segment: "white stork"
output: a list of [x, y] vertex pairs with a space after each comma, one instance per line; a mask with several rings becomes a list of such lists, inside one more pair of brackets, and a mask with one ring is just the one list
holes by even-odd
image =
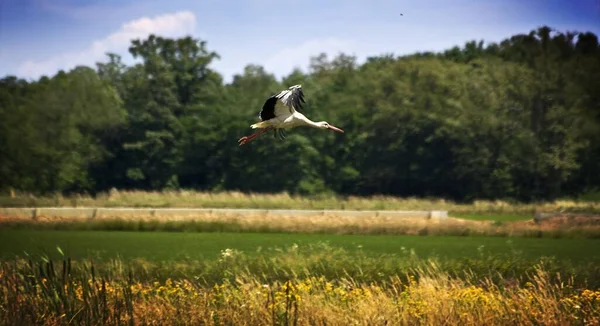
[[345, 132], [341, 129], [331, 125], [326, 121], [314, 122], [296, 110], [302, 109], [302, 103], [305, 103], [304, 96], [301, 85], [295, 85], [268, 98], [264, 104], [259, 114], [260, 122], [251, 125], [252, 129], [262, 128], [261, 130], [251, 135], [240, 138], [238, 142], [240, 146], [245, 144], [255, 139], [259, 136], [273, 129], [275, 136], [279, 135], [281, 139], [285, 138], [285, 134], [284, 130], [302, 126], [307, 126], [319, 129], [329, 129], [337, 132], [344, 133]]

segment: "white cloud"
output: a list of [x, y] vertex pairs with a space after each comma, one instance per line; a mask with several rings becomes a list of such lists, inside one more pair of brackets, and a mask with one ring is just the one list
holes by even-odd
[[151, 34], [154, 34], [166, 37], [180, 37], [194, 33], [196, 25], [196, 18], [193, 12], [187, 11], [182, 11], [174, 13], [161, 15], [153, 17], [145, 17], [135, 20], [123, 24], [119, 30], [109, 35], [102, 39], [94, 41], [89, 47], [81, 51], [63, 53], [42, 61], [35, 61], [29, 60], [20, 65], [18, 69], [18, 74], [24, 77], [37, 78], [42, 75], [52, 75], [61, 69], [69, 69], [79, 65], [89, 65], [93, 66], [97, 61], [104, 61], [106, 52], [112, 52], [122, 54], [126, 53], [132, 39], [144, 38]]
[[324, 38], [322, 39], [315, 39], [309, 40], [295, 46], [287, 47], [280, 50], [266, 59], [264, 63], [265, 70], [274, 73], [277, 77], [281, 77], [290, 73], [295, 68], [299, 68], [303, 70], [308, 67], [311, 57], [317, 56], [322, 53], [326, 53], [330, 59], [341, 52], [352, 56], [356, 50], [353, 42], [336, 38]]
[[290, 36], [284, 36], [254, 41], [254, 37], [249, 40], [221, 39], [215, 42], [209, 41], [209, 47], [215, 50], [221, 56], [220, 60], [212, 62], [210, 66], [222, 75], [225, 83], [231, 82], [234, 75], [243, 73], [244, 67], [249, 64], [256, 64], [264, 67], [266, 72], [274, 74], [278, 79], [287, 76], [295, 68], [299, 68], [306, 72], [311, 57], [317, 56], [321, 53], [327, 53], [329, 60], [341, 52], [351, 55], [356, 53], [356, 40], [351, 41], [338, 37], [327, 37], [310, 39], [293, 44], [281, 45]]

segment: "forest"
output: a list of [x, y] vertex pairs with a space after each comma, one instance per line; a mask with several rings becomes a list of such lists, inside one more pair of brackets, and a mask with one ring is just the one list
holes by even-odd
[[[400, 56], [383, 53], [358, 64], [356, 56], [341, 53], [333, 57], [315, 53], [306, 72], [296, 69], [280, 81], [262, 67], [251, 63], [228, 84], [210, 65], [220, 56], [206, 41], [191, 37], [165, 38], [158, 35], [131, 41], [129, 52], [138, 61], [128, 67], [117, 54], [111, 53], [94, 67], [81, 66], [30, 82], [13, 75], [0, 79], [0, 193], [12, 190], [36, 194], [59, 193], [96, 193], [114, 188], [145, 190], [192, 189], [201, 191], [284, 192], [303, 195], [382, 195], [446, 198], [459, 201], [490, 199], [529, 201], [574, 197], [600, 190], [600, 47], [597, 36], [590, 32], [557, 31], [544, 25], [527, 33], [510, 36], [497, 44], [473, 40], [438, 53], [426, 52]], [[249, 125], [258, 121], [258, 113], [268, 96], [295, 84], [303, 84], [306, 102], [303, 113], [315, 121], [325, 120], [345, 130], [344, 134], [306, 128], [293, 129], [283, 141], [267, 134], [246, 145], [238, 147], [237, 139], [252, 132]]]

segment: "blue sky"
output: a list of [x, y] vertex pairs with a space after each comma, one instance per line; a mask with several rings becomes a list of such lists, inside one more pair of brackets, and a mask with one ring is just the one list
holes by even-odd
[[233, 74], [240, 73], [247, 64], [260, 64], [280, 78], [296, 67], [306, 70], [310, 57], [325, 52], [332, 56], [340, 52], [357, 56], [360, 63], [368, 56], [388, 53], [403, 54], [429, 50], [437, 51], [463, 44], [469, 40], [499, 41], [517, 33], [526, 33], [544, 24], [562, 30], [591, 31], [600, 36], [600, 0], [428, 0], [414, 1], [392, 0], [287, 0], [283, 1], [265, 0], [228, 1], [224, 0], [147, 0], [0, 0], [0, 77], [9, 74], [29, 79], [54, 74], [60, 69], [68, 70], [77, 65], [95, 66], [95, 62], [105, 61], [105, 51], [122, 54], [126, 63], [132, 62], [127, 50], [131, 38], [143, 38], [152, 33], [173, 37], [190, 35], [207, 41], [209, 49], [217, 52], [222, 57], [211, 66], [225, 76], [225, 81], [230, 81]]

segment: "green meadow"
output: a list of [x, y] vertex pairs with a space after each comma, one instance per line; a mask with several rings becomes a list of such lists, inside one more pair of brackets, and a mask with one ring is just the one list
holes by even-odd
[[0, 254], [3, 259], [26, 252], [31, 255], [56, 254], [57, 245], [67, 256], [79, 259], [90, 257], [105, 259], [120, 257], [126, 259], [142, 258], [157, 261], [172, 261], [180, 259], [212, 259], [218, 256], [221, 251], [228, 248], [235, 249], [251, 255], [259, 254], [261, 249], [287, 248], [295, 244], [303, 248], [318, 243], [326, 243], [333, 247], [342, 248], [350, 253], [360, 250], [370, 254], [401, 255], [404, 251], [413, 250], [420, 258], [435, 257], [446, 259], [477, 258], [483, 253], [497, 255], [518, 252], [522, 257], [534, 260], [545, 256], [549, 257], [553, 256], [560, 260], [583, 261], [600, 258], [600, 253], [590, 249], [598, 245], [598, 241], [593, 239], [512, 238], [496, 237], [432, 236], [352, 235], [302, 234], [276, 233], [237, 233], [157, 232], [101, 231], [6, 230], [0, 230]]

